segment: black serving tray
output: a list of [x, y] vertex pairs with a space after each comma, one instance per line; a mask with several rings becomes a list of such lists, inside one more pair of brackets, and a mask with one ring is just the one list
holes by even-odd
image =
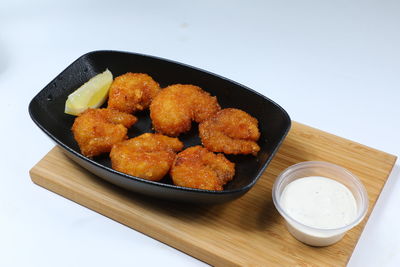
[[[180, 63], [169, 60], [147, 55], [126, 52], [112, 51], [94, 51], [81, 56], [54, 79], [31, 100], [29, 107], [29, 112], [32, 119], [72, 160], [96, 175], [112, 183], [137, 193], [178, 201], [201, 203], [219, 203], [229, 201], [239, 197], [246, 193], [257, 181], [275, 154], [290, 129], [291, 121], [286, 111], [271, 100], [260, 94], [246, 87], [228, 79], [206, 71]], [[169, 176], [164, 177], [159, 183], [135, 177], [113, 170], [108, 155], [101, 156], [90, 159], [81, 154], [79, 148], [72, 135], [71, 128], [75, 117], [64, 113], [65, 102], [69, 94], [95, 75], [102, 72], [107, 68], [113, 73], [114, 77], [130, 72], [147, 73], [163, 87], [176, 83], [197, 85], [217, 98], [222, 108], [232, 107], [242, 109], [258, 119], [261, 136], [258, 142], [261, 149], [256, 157], [251, 155], [241, 156], [227, 155], [227, 158], [236, 163], [236, 173], [234, 179], [226, 185], [223, 191], [212, 191], [180, 187], [173, 185]], [[129, 131], [128, 136], [134, 137], [146, 132], [153, 132], [148, 110], [134, 114], [140, 119]], [[178, 136], [186, 147], [201, 144], [198, 134], [197, 124], [193, 123], [191, 132]]]

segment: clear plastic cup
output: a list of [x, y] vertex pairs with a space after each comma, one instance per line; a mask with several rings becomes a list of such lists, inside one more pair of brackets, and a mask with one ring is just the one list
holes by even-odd
[[[304, 243], [313, 246], [327, 246], [335, 243], [342, 239], [346, 232], [360, 223], [366, 215], [368, 208], [368, 196], [364, 186], [358, 178], [350, 172], [344, 168], [331, 163], [318, 161], [308, 161], [293, 165], [282, 172], [277, 178], [273, 186], [272, 193], [273, 201], [278, 211], [285, 219], [288, 230], [295, 238]], [[297, 179], [312, 176], [319, 176], [329, 178], [341, 183], [347, 187], [352, 192], [357, 204], [357, 214], [354, 219], [350, 224], [339, 228], [329, 229], [317, 228], [306, 225], [298, 221], [289, 215], [282, 207], [280, 203], [283, 190], [288, 184]]]

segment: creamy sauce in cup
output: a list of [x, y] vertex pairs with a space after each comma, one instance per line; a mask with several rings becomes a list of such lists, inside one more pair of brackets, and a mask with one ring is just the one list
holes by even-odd
[[351, 224], [357, 216], [357, 203], [351, 191], [344, 185], [332, 179], [318, 176], [311, 176], [297, 179], [287, 185], [283, 190], [280, 201], [283, 209], [289, 215], [300, 224], [289, 223], [289, 229], [292, 234], [306, 243], [317, 246], [322, 246], [326, 244], [331, 243], [335, 240], [339, 240], [344, 235], [341, 233], [329, 234], [323, 231], [313, 231], [312, 229], [302, 226], [303, 225], [319, 229], [336, 229]]

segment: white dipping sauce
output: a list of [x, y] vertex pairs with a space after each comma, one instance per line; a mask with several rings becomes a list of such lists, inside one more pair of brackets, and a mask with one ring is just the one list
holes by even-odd
[[[298, 179], [288, 184], [283, 190], [280, 201], [282, 207], [287, 214], [298, 222], [307, 226], [320, 229], [333, 229], [342, 227], [351, 224], [357, 215], [357, 203], [351, 191], [344, 185], [332, 179], [315, 176]], [[331, 244], [341, 239], [344, 234], [343, 232], [313, 231], [299, 224], [289, 223], [289, 230], [295, 237], [308, 244], [316, 246], [322, 246]]]

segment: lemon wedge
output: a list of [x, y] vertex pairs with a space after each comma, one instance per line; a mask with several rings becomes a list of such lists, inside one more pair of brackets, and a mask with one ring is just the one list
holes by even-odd
[[98, 74], [92, 78], [68, 96], [65, 106], [65, 113], [72, 115], [77, 115], [89, 108], [97, 108], [101, 106], [106, 100], [108, 95], [109, 89], [113, 80], [113, 76], [111, 72], [107, 69], [102, 73]]

